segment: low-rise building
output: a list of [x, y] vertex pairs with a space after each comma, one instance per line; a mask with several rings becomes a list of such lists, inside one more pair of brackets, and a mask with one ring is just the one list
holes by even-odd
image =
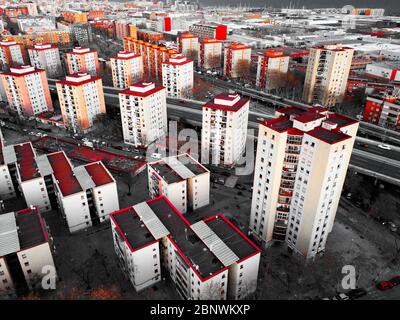
[[266, 90], [276, 89], [280, 87], [284, 87], [286, 83], [286, 76], [288, 71], [289, 63], [289, 56], [284, 55], [282, 51], [278, 51], [273, 49], [270, 49], [258, 54], [258, 59], [256, 81], [256, 86]]
[[52, 245], [47, 228], [41, 215], [38, 209], [34, 207], [32, 207], [15, 212], [11, 212], [0, 215], [0, 297], [7, 298], [14, 298], [19, 295], [25, 295], [30, 290], [35, 289], [40, 287], [44, 276], [50, 272], [54, 282], [57, 276], [52, 251]]
[[215, 39], [223, 41], [228, 39], [227, 38], [228, 33], [227, 30], [227, 26], [225, 25], [200, 24], [199, 24], [194, 24], [189, 27], [189, 31], [200, 38], [200, 40], [207, 38]]
[[251, 57], [251, 47], [244, 44], [238, 43], [233, 43], [228, 46], [224, 48], [224, 66], [223, 73], [226, 77], [235, 79], [236, 78], [242, 78], [242, 79], [250, 77]]
[[222, 42], [218, 40], [205, 38], [200, 43], [198, 62], [198, 66], [203, 69], [210, 70], [220, 70], [222, 66]]
[[148, 164], [148, 185], [150, 197], [154, 198], [162, 195], [168, 198], [177, 209], [183, 214], [190, 210], [195, 210], [209, 204], [210, 184], [210, 173], [207, 169], [188, 154], [183, 154], [176, 156], [168, 157], [158, 161]]
[[113, 237], [116, 254], [119, 258], [122, 269], [137, 291], [150, 287], [161, 280], [162, 276], [161, 269], [162, 265], [168, 271], [178, 293], [183, 299], [194, 300], [211, 300], [244, 299], [254, 293], [257, 287], [257, 281], [260, 257], [260, 249], [255, 245], [223, 215], [215, 215], [191, 225], [166, 197], [159, 197], [116, 212], [111, 216]]
[[25, 50], [23, 44], [18, 43], [13, 40], [5, 40], [0, 41], [0, 60], [1, 68], [4, 70], [11, 66], [25, 65]]

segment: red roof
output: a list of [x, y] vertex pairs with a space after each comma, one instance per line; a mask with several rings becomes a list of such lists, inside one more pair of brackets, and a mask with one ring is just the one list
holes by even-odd
[[325, 116], [317, 113], [311, 112], [305, 112], [295, 117], [294, 120], [304, 123], [312, 122], [320, 119], [325, 118]]
[[67, 158], [63, 152], [57, 152], [49, 155], [47, 157], [53, 170], [53, 174], [58, 181], [58, 185], [63, 195], [63, 196], [67, 196], [83, 191], [78, 181], [74, 175], [70, 164]]
[[351, 138], [352, 137], [348, 135], [343, 133], [337, 129], [333, 130], [328, 130], [324, 128], [320, 127], [316, 127], [316, 128], [310, 131], [306, 132], [306, 134], [332, 145], [337, 143]]
[[18, 145], [14, 145], [14, 149], [17, 159], [21, 181], [27, 181], [36, 178], [41, 177], [37, 167], [35, 159], [35, 154], [31, 143], [25, 143]]
[[210, 108], [216, 110], [220, 110], [232, 112], [236, 112], [239, 110], [250, 101], [250, 99], [244, 98], [240, 98], [236, 103], [231, 106], [217, 103], [215, 103], [216, 99], [227, 100], [225, 101], [233, 100], [231, 99], [237, 95], [233, 95], [224, 93], [225, 94], [220, 94], [216, 96], [215, 96], [213, 100], [211, 100], [204, 105], [203, 104], [203, 108]]
[[96, 185], [98, 187], [115, 181], [113, 179], [112, 177], [100, 162], [96, 162], [98, 163], [92, 163], [85, 166], [85, 168], [88, 173], [91, 177], [93, 181]]
[[[130, 88], [130, 87], [119, 92], [119, 94], [129, 95], [133, 96], [142, 97], [147, 97], [155, 93], [165, 89], [165, 87], [159, 85], [155, 85], [154, 88], [144, 92], [136, 91], [132, 91]], [[145, 82], [138, 82], [132, 85], [134, 87], [139, 87], [144, 88], [147, 86]]]
[[[31, 74], [45, 72], [45, 70], [41, 69], [34, 69], [33, 71], [29, 71], [22, 73], [18, 73], [9, 71], [1, 72], [0, 74], [2, 74], [7, 76], [18, 77], [22, 77]], [[14, 67], [12, 68], [19, 69], [23, 69], [20, 67]]]
[[[101, 80], [101, 77], [97, 76], [91, 76], [91, 78], [87, 80], [79, 81], [81, 82], [76, 82], [65, 80], [57, 81], [56, 84], [66, 85], [71, 86], [80, 86], [94, 81]], [[73, 77], [78, 78], [80, 77], [79, 74], [72, 74], [74, 75], [69, 75], [66, 77]]]

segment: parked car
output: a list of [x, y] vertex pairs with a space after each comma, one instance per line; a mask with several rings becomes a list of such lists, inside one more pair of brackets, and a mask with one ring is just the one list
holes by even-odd
[[400, 275], [398, 276], [396, 276], [389, 280], [394, 286], [396, 286], [400, 285]]
[[393, 288], [394, 286], [392, 282], [390, 281], [380, 281], [382, 282], [378, 283], [377, 288], [382, 291], [385, 291]]
[[391, 147], [389, 145], [385, 144], [379, 144], [378, 147], [385, 150], [391, 150]]
[[365, 289], [361, 288], [358, 288], [351, 290], [347, 292], [347, 296], [348, 295], [350, 299], [356, 299], [364, 296], [367, 295], [367, 291]]

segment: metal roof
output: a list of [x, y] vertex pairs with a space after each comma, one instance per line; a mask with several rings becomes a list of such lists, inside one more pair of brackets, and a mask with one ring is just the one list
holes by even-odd
[[20, 250], [20, 246], [15, 216], [14, 211], [9, 213], [3, 214], [0, 215], [0, 257], [16, 252]]
[[157, 216], [146, 202], [144, 202], [133, 206], [134, 209], [137, 214], [140, 218], [141, 220], [146, 226], [155, 239], [157, 240], [166, 236], [171, 233], [168, 230]]
[[200, 221], [190, 226], [195, 233], [206, 245], [209, 249], [221, 262], [226, 268], [231, 265], [240, 259], [219, 237], [204, 221]]
[[196, 176], [191, 170], [190, 170], [181, 162], [175, 157], [169, 157], [164, 159], [165, 163], [166, 163], [183, 179], [187, 179]]
[[17, 157], [14, 148], [14, 146], [12, 145], [8, 146], [5, 146], [3, 149], [3, 153], [4, 163], [7, 164], [13, 163], [17, 162]]
[[37, 157], [36, 158], [36, 164], [38, 168], [41, 175], [42, 176], [46, 176], [53, 173], [53, 169], [47, 157], [47, 155], [42, 155]]
[[84, 166], [80, 166], [73, 169], [73, 172], [75, 176], [83, 190], [87, 190], [96, 187], [96, 185]]

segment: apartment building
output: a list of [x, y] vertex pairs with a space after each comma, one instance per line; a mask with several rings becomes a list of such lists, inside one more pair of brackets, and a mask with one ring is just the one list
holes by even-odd
[[237, 43], [233, 43], [224, 48], [224, 62], [223, 73], [226, 77], [235, 79], [238, 78], [249, 78], [250, 74], [251, 58], [251, 48], [245, 44]]
[[271, 90], [286, 86], [286, 77], [288, 70], [290, 57], [282, 53], [284, 52], [273, 49], [270, 49], [258, 54], [258, 59], [256, 81], [256, 86], [265, 90]]
[[153, 44], [157, 44], [158, 41], [163, 39], [163, 33], [150, 30], [143, 29], [139, 29], [137, 32], [137, 39]]
[[45, 70], [35, 68], [31, 66], [21, 66], [19, 67], [11, 67], [9, 72], [0, 72], [0, 80], [6, 94], [9, 105], [20, 117], [27, 117], [36, 115], [45, 111], [52, 111], [53, 107], [49, 89]]
[[148, 185], [150, 197], [153, 198], [163, 195], [183, 214], [190, 210], [195, 210], [209, 204], [210, 184], [210, 172], [187, 153], [176, 156], [167, 157], [161, 160], [152, 163], [148, 163]]
[[98, 58], [97, 51], [87, 48], [75, 47], [71, 52], [67, 52], [66, 56], [67, 60], [67, 72], [71, 75], [77, 73], [88, 73], [93, 76], [97, 76], [96, 75], [99, 69], [99, 63]]
[[139, 81], [143, 74], [143, 59], [141, 55], [138, 55], [132, 52], [120, 51], [117, 55], [110, 58], [111, 67], [113, 80], [113, 86], [117, 88], [124, 89], [128, 87], [132, 84]]
[[[43, 276], [48, 274], [48, 269], [43, 270], [43, 267], [55, 267], [53, 256], [53, 246], [45, 223], [38, 209], [34, 207], [29, 208], [15, 212], [11, 212], [0, 215], [0, 298], [15, 298], [21, 295], [26, 295], [28, 291], [40, 287]], [[58, 275], [54, 273], [54, 281]]]
[[162, 63], [168, 61], [171, 56], [177, 54], [177, 52], [173, 50], [168, 49], [163, 46], [159, 46], [142, 40], [138, 40], [132, 37], [127, 37], [123, 39], [124, 46], [124, 50], [127, 51], [132, 52], [143, 57], [143, 64], [144, 76], [149, 79], [162, 79]]
[[0, 43], [0, 61], [2, 70], [6, 70], [8, 67], [12, 66], [25, 65], [25, 50], [23, 44], [18, 43], [12, 40], [3, 39]]
[[199, 48], [199, 38], [196, 36], [190, 33], [184, 33], [177, 37], [178, 38], [179, 52], [183, 55], [192, 60], [196, 60], [198, 56]]
[[202, 24], [194, 24], [189, 27], [190, 34], [191, 33], [199, 37], [200, 41], [206, 38], [209, 38], [223, 41], [227, 40], [227, 36], [228, 34], [226, 25], [222, 25]]
[[345, 47], [339, 44], [337, 45], [329, 45], [313, 47], [310, 50], [303, 93], [303, 100], [308, 103], [318, 103], [328, 108], [332, 108], [342, 102], [345, 93], [353, 56], [354, 49]]
[[166, 89], [162, 86], [158, 86], [152, 82], [137, 82], [119, 93], [120, 109], [124, 142], [136, 146], [147, 146], [152, 142], [166, 134], [168, 125], [167, 120], [166, 93]]
[[393, 93], [386, 92], [388, 93], [380, 94], [376, 93], [367, 96], [364, 109], [363, 116], [363, 120], [386, 128], [394, 130], [400, 130], [400, 101], [397, 93], [393, 92]]
[[65, 125], [75, 132], [86, 131], [92, 127], [97, 115], [106, 113], [105, 102], [101, 77], [94, 77], [86, 73], [77, 73], [77, 74], [66, 76], [65, 80], [56, 82], [61, 111]]
[[367, 64], [365, 70], [365, 74], [372, 78], [374, 78], [380, 80], [394, 82], [399, 82], [400, 80], [400, 63], [397, 61], [387, 61], [383, 62], [379, 62], [371, 63]]
[[246, 145], [248, 118], [250, 99], [241, 98], [239, 94], [228, 94], [224, 93], [218, 95], [213, 99], [204, 105], [202, 111], [202, 136], [201, 145], [202, 163], [211, 163], [217, 165], [234, 165], [242, 156], [245, 150]]
[[203, 69], [210, 70], [220, 70], [222, 66], [222, 42], [218, 40], [214, 39], [205, 38], [200, 42], [199, 47], [198, 66]]
[[0, 127], [0, 200], [4, 200], [12, 198], [16, 195], [14, 186], [10, 171], [6, 162], [5, 161], [4, 156], [4, 152], [5, 144], [2, 132]]
[[78, 42], [79, 47], [85, 46], [89, 46], [93, 39], [92, 27], [91, 24], [83, 23], [74, 23], [70, 25], [71, 35], [72, 33], [74, 39]]
[[259, 129], [257, 152], [253, 186], [253, 191], [250, 222], [249, 227], [253, 235], [257, 237], [267, 245], [273, 240], [286, 241], [289, 249], [302, 255], [307, 258], [313, 258], [319, 253], [324, 251], [327, 237], [332, 229], [358, 126], [358, 122], [350, 118], [329, 112], [325, 107], [314, 107], [305, 111], [295, 107], [277, 109], [275, 118], [261, 123]]
[[68, 22], [75, 23], [87, 23], [88, 21], [88, 16], [86, 12], [74, 10], [70, 10], [68, 11], [62, 12], [61, 15], [64, 20]]
[[183, 299], [192, 300], [207, 300], [244, 299], [256, 291], [260, 256], [260, 250], [237, 228], [226, 218], [222, 215], [216, 215], [192, 224], [180, 213], [166, 197], [158, 197], [116, 212], [111, 216], [114, 245], [122, 269], [137, 291], [150, 287], [162, 279], [161, 265], [168, 271], [178, 293]]
[[34, 48], [29, 48], [28, 51], [31, 64], [34, 68], [39, 69], [43, 69], [46, 71], [47, 77], [52, 78], [57, 78], [63, 75], [63, 69], [61, 63], [60, 54], [57, 45], [47, 44], [40, 44], [33, 47]]
[[119, 205], [116, 181], [100, 161], [74, 168], [63, 151], [43, 156], [40, 160], [45, 164], [49, 174], [53, 176], [53, 193], [55, 197], [59, 208], [66, 222], [71, 233], [87, 228], [105, 221], [109, 219], [109, 214], [119, 209]]
[[193, 60], [191, 60], [182, 55], [173, 55], [167, 61], [162, 64], [163, 85], [166, 89], [167, 95], [168, 97], [183, 98], [187, 98], [192, 96], [193, 90], [194, 73], [193, 68]]

